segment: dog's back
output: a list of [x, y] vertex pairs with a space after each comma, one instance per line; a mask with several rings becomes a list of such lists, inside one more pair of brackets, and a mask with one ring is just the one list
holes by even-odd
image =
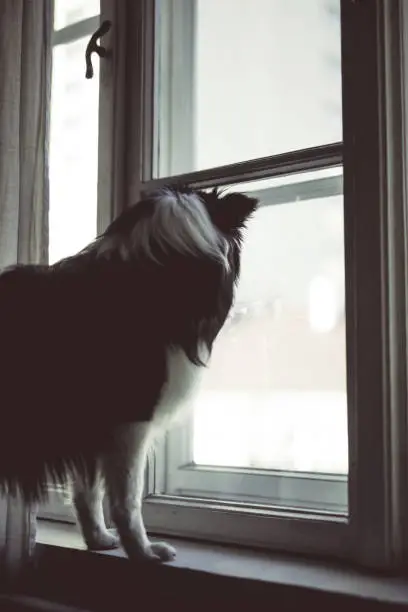
[[[162, 329], [155, 318], [155, 304], [148, 310], [146, 297], [147, 289], [140, 284], [140, 275], [134, 270], [121, 271], [109, 264], [105, 269], [78, 260], [73, 268], [20, 267], [0, 274], [0, 380], [2, 415], [2, 427], [0, 431], [0, 482], [19, 483], [29, 496], [40, 493], [48, 477], [64, 478], [68, 468], [89, 469], [97, 455], [107, 447], [112, 428], [118, 423], [149, 420], [165, 379], [166, 360]], [[138, 299], [139, 290], [144, 297]]]

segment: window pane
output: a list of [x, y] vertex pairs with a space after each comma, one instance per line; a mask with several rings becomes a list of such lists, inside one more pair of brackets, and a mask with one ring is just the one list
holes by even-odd
[[97, 219], [98, 132], [99, 80], [98, 70], [95, 70], [94, 78], [90, 80], [85, 79], [85, 49], [88, 41], [87, 37], [71, 43], [57, 46], [54, 50], [51, 112], [50, 161], [50, 208], [49, 221], [50, 225], [49, 258], [51, 263], [63, 257], [73, 254], [90, 242], [96, 236]]
[[348, 468], [345, 322], [345, 289], [342, 178], [340, 168], [283, 179], [253, 182], [237, 189], [256, 191], [262, 205], [248, 225], [242, 259], [242, 271], [234, 306], [229, 320], [216, 343], [210, 367], [205, 374], [203, 384], [194, 406], [193, 460], [194, 464], [308, 472], [347, 474]]
[[58, 30], [72, 24], [96, 15], [100, 14], [100, 0], [55, 0], [54, 17], [54, 29]]
[[156, 154], [154, 172], [160, 176], [179, 174], [325, 144], [342, 140], [340, 26], [340, 0], [256, 0], [256, 11], [252, 0], [163, 0], [158, 3], [158, 47], [156, 51]]

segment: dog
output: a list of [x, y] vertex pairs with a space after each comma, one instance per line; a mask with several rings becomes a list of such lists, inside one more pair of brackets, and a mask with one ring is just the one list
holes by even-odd
[[[245, 224], [257, 207], [257, 200], [242, 194], [168, 187], [146, 194], [111, 223], [104, 233], [79, 253], [51, 265], [17, 265], [0, 273], [0, 393], [2, 412], [0, 447], [0, 484], [8, 494], [20, 493], [27, 504], [47, 499], [47, 482], [65, 483], [74, 477], [74, 503], [84, 539], [90, 549], [110, 549], [121, 543], [129, 558], [162, 561], [173, 560], [175, 549], [163, 542], [149, 542], [141, 512], [144, 473], [147, 454], [159, 433], [167, 429], [194, 392], [200, 374], [209, 363], [213, 344], [229, 313], [240, 268], [240, 256]], [[104, 523], [102, 500], [106, 492], [118, 537], [109, 532]]]

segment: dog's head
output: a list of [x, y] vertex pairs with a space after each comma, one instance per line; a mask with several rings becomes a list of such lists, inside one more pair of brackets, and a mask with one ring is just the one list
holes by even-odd
[[164, 266], [169, 266], [176, 259], [179, 264], [181, 258], [199, 262], [207, 261], [229, 268], [236, 278], [239, 272], [239, 258], [243, 232], [246, 222], [255, 210], [258, 203], [256, 199], [240, 193], [223, 193], [216, 189], [207, 192], [184, 187], [176, 188], [170, 187], [146, 194], [138, 203], [130, 208], [115, 220], [106, 231], [100, 245], [100, 252], [120, 252], [123, 259], [155, 263]]
[[138, 309], [144, 308], [146, 313], [160, 320], [159, 324], [169, 343], [182, 345], [192, 362], [200, 362], [198, 347], [204, 343], [211, 350], [213, 342], [224, 323], [233, 301], [234, 285], [238, 277], [240, 268], [240, 253], [245, 223], [256, 208], [258, 200], [239, 193], [222, 193], [216, 190], [208, 192], [172, 187], [145, 195], [140, 201], [117, 218], [108, 228], [96, 245], [97, 257], [116, 262], [115, 273], [120, 275], [123, 269], [132, 271], [133, 284], [138, 288]]
[[201, 191], [196, 193], [204, 204], [212, 223], [216, 229], [226, 241], [228, 257], [228, 262], [231, 267], [231, 271], [236, 279], [239, 276], [241, 248], [243, 237], [243, 232], [249, 219], [255, 211], [258, 205], [258, 200], [242, 193], [227, 193], [215, 189], [209, 192]]

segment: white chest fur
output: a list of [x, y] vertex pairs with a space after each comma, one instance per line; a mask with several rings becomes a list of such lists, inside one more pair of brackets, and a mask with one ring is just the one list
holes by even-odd
[[173, 420], [181, 416], [190, 407], [192, 399], [200, 381], [204, 368], [193, 364], [188, 358], [182, 349], [169, 349], [167, 355], [167, 378], [162, 390], [159, 400], [154, 410], [153, 421], [155, 427], [162, 429], [167, 429]]
[[204, 367], [192, 364], [185, 354], [181, 349], [169, 349], [167, 355], [167, 378], [162, 390], [161, 396], [154, 410], [153, 422], [156, 427], [162, 428], [166, 428], [170, 425], [172, 421], [179, 417], [189, 408], [191, 401], [198, 387]]

